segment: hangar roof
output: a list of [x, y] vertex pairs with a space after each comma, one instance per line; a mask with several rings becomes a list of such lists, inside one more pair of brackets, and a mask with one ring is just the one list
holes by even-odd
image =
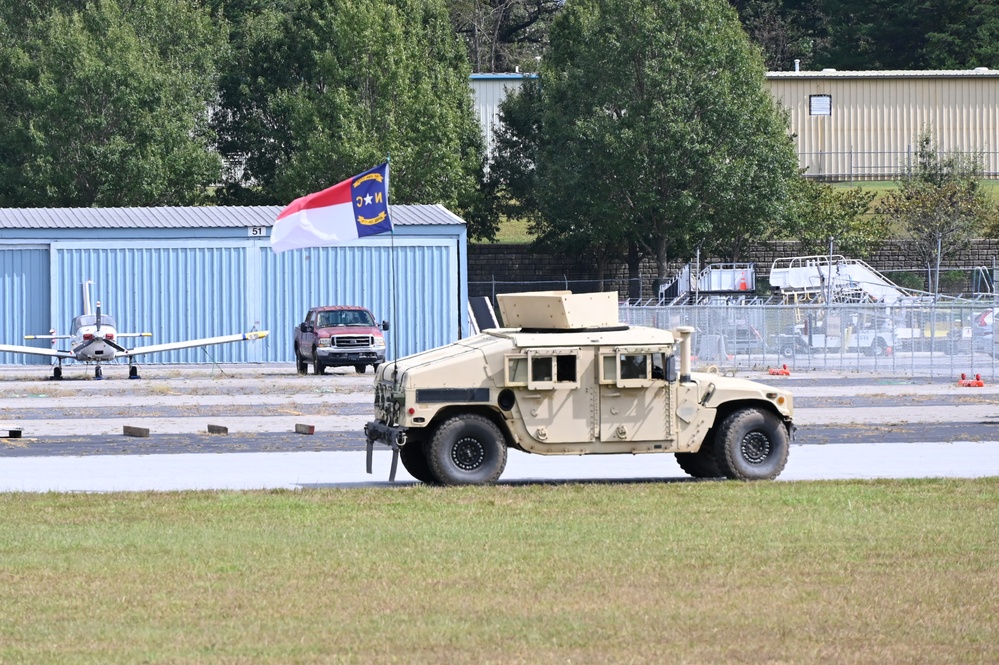
[[872, 71], [856, 71], [828, 69], [817, 71], [773, 71], [765, 73], [768, 80], [778, 79], [880, 79], [903, 78], [995, 78], [999, 77], [999, 69], [991, 69], [982, 67], [968, 70], [894, 70]]
[[[284, 206], [217, 206], [189, 207], [170, 206], [164, 207], [96, 208], [0, 208], [0, 229], [113, 229], [226, 228], [271, 227]], [[394, 226], [428, 226], [465, 224], [463, 220], [442, 206], [436, 205], [391, 205], [390, 212]]]

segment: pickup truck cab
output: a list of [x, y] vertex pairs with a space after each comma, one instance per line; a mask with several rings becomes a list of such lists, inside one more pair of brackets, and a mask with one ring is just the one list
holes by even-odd
[[310, 308], [303, 322], [294, 328], [294, 352], [298, 374], [307, 374], [309, 364], [313, 364], [314, 374], [324, 374], [327, 367], [353, 366], [358, 373], [364, 373], [368, 365], [376, 369], [384, 362], [386, 345], [382, 332], [390, 329], [387, 321], [378, 324], [370, 311], [360, 306], [326, 306]]

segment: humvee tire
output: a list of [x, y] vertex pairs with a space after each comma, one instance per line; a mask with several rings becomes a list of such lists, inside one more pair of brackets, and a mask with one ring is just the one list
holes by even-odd
[[432, 473], [428, 461], [425, 447], [422, 441], [411, 441], [399, 449], [400, 460], [407, 472], [417, 480], [429, 484], [437, 484], [438, 482]]
[[716, 461], [722, 474], [730, 479], [749, 480], [774, 479], [783, 469], [788, 458], [789, 446], [787, 431], [778, 418], [769, 412], [758, 408], [746, 408], [731, 413], [721, 424], [714, 444]]
[[507, 447], [503, 434], [493, 422], [479, 415], [468, 414], [453, 417], [442, 423], [431, 438], [427, 450], [427, 457], [432, 475], [443, 485], [488, 484], [495, 483], [504, 470], [507, 456]]
[[296, 361], [296, 368], [298, 374], [303, 375], [308, 373], [308, 365], [307, 361], [303, 358], [297, 346], [295, 346], [294, 353]]
[[697, 452], [691, 453], [675, 453], [676, 460], [681, 469], [693, 478], [705, 479], [710, 478], [721, 478], [726, 476], [720, 469], [716, 460], [713, 442], [705, 442]]

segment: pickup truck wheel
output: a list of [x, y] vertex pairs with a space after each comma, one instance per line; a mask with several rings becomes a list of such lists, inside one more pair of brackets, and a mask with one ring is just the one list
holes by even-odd
[[313, 355], [314, 361], [313, 366], [314, 370], [314, 374], [319, 375], [325, 374], [325, 367], [321, 361], [318, 352], [314, 347], [313, 351]]
[[294, 349], [294, 353], [296, 361], [296, 365], [297, 373], [301, 375], [307, 374], [308, 370], [308, 365], [307, 361], [303, 358], [297, 346]]
[[678, 464], [683, 471], [694, 478], [721, 478], [725, 475], [721, 471], [716, 460], [713, 442], [707, 442], [695, 453], [676, 453], [675, 457]]
[[430, 471], [442, 485], [490, 484], [496, 482], [504, 470], [507, 457], [507, 447], [503, 434], [495, 424], [487, 418], [476, 415], [462, 415], [451, 418], [440, 425], [431, 439], [427, 451]]
[[777, 417], [771, 412], [756, 408], [745, 408], [729, 415], [720, 425], [715, 443], [715, 457], [720, 471], [729, 479], [750, 480], [775, 479], [786, 465], [789, 449], [787, 430]]
[[354, 367], [357, 373], [360, 374], [364, 374], [366, 371], [366, 365], [360, 364], [362, 365], [355, 365]]
[[429, 463], [427, 458], [426, 449], [422, 441], [410, 441], [399, 449], [400, 459], [407, 472], [417, 480], [429, 484], [438, 484], [438, 481], [431, 471]]

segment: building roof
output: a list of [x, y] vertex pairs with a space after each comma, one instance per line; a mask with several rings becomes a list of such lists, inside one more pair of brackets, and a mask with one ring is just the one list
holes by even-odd
[[[0, 208], [0, 229], [113, 229], [220, 228], [271, 227], [284, 206], [225, 206], [179, 207], [90, 208]], [[395, 226], [463, 225], [465, 221], [440, 205], [392, 205], [389, 213]]]
[[782, 71], [770, 72], [766, 74], [767, 79], [873, 79], [896, 78], [999, 78], [999, 69], [991, 69], [982, 67], [968, 70], [896, 70], [874, 71], [840, 71], [833, 69], [826, 69], [819, 71]]

